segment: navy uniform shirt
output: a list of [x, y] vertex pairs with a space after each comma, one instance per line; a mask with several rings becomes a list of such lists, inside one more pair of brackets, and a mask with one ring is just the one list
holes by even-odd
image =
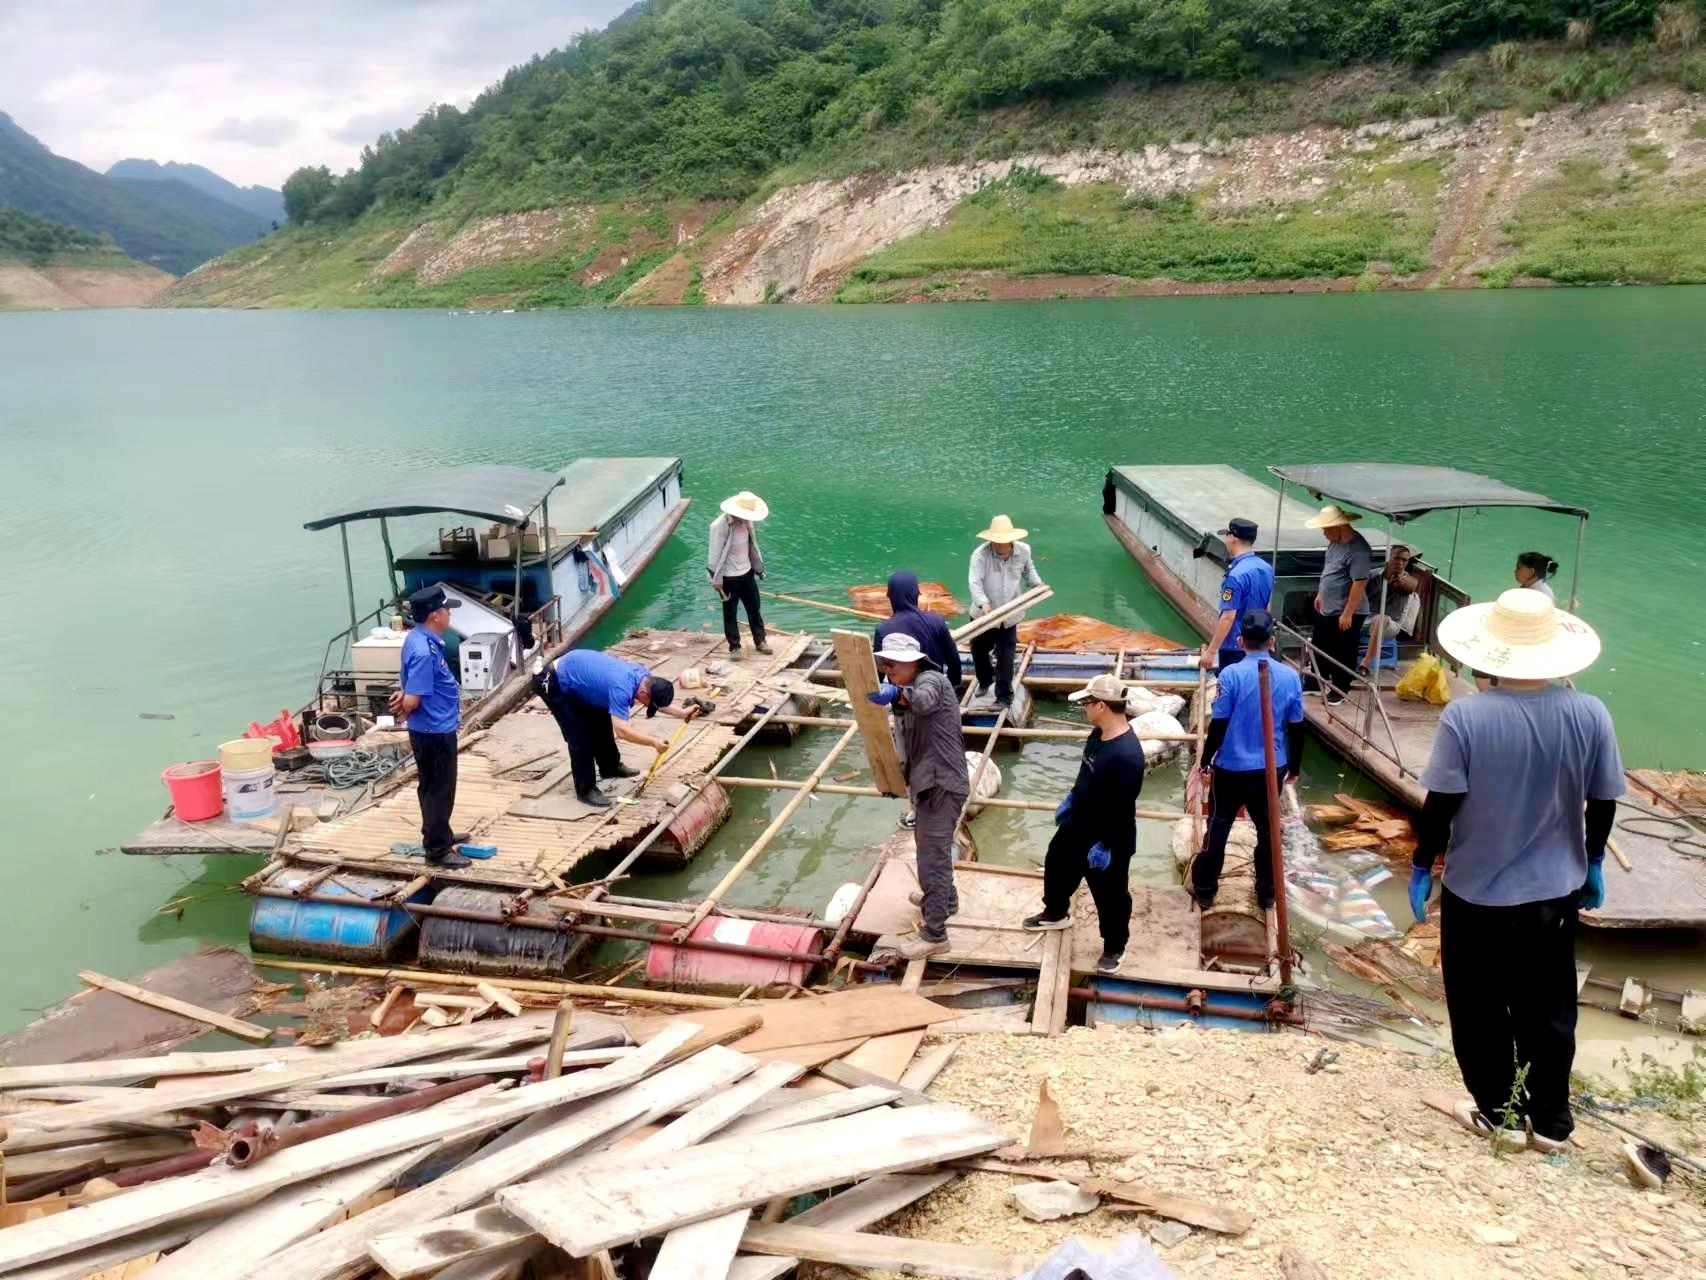
[[620, 659], [596, 649], [574, 649], [557, 661], [555, 670], [558, 687], [586, 703], [606, 709], [614, 717], [628, 721], [640, 687], [648, 680], [650, 674], [646, 666]]
[[1251, 550], [1236, 556], [1228, 565], [1222, 584], [1219, 612], [1223, 615], [1230, 612], [1233, 618], [1231, 629], [1220, 645], [1220, 652], [1242, 652], [1240, 621], [1246, 612], [1254, 608], [1269, 609], [1275, 577], [1271, 564]]
[[[1226, 734], [1213, 762], [1219, 768], [1236, 772], [1265, 769], [1258, 659], [1248, 658], [1220, 672], [1211, 714], [1213, 720], [1228, 720]], [[1277, 660], [1267, 661], [1273, 701], [1273, 726], [1276, 769], [1283, 773], [1289, 764], [1285, 731], [1286, 725], [1304, 720], [1301, 679], [1297, 670]]]
[[446, 662], [443, 641], [424, 626], [416, 626], [405, 636], [401, 656], [401, 689], [404, 694], [420, 697], [419, 705], [407, 716], [407, 727], [412, 733], [455, 733], [459, 727], [460, 711], [459, 685]]

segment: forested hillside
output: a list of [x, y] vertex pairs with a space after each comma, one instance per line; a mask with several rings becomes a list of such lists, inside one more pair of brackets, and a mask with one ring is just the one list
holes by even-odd
[[[1129, 276], [1218, 285], [1309, 277], [1361, 282], [1504, 283], [1551, 279], [1693, 279], [1706, 272], [1702, 251], [1664, 252], [1663, 219], [1698, 226], [1697, 151], [1691, 111], [1706, 87], [1702, 0], [879, 0], [654, 0], [511, 71], [467, 108], [431, 106], [413, 127], [379, 137], [348, 173], [302, 168], [283, 185], [291, 231], [211, 266], [171, 296], [177, 302], [307, 305], [565, 304], [914, 296], [939, 272]], [[1616, 112], [1645, 161], [1594, 138], [1590, 113]], [[1012, 178], [1009, 196], [970, 203], [983, 185]], [[1634, 229], [1628, 251], [1602, 252], [1599, 240]], [[1523, 149], [1539, 139], [1550, 171], [1538, 174]], [[952, 199], [918, 198], [918, 181]]]

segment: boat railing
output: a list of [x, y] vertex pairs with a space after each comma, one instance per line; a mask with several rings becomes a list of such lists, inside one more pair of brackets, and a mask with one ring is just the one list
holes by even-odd
[[[1280, 622], [1277, 627], [1282, 639], [1296, 645], [1299, 664], [1306, 678], [1313, 678], [1319, 686], [1326, 687], [1329, 682], [1323, 668], [1335, 668], [1347, 692], [1365, 692], [1360, 725], [1338, 712], [1337, 708], [1323, 701], [1323, 710], [1328, 718], [1354, 735], [1364, 746], [1391, 761], [1403, 777], [1417, 776], [1405, 762], [1393, 724], [1379, 696], [1378, 666], [1368, 676], [1319, 651], [1308, 636], [1288, 623]], [[1378, 717], [1382, 733], [1376, 734], [1375, 722]], [[1348, 697], [1340, 706], [1351, 706], [1353, 701]]]

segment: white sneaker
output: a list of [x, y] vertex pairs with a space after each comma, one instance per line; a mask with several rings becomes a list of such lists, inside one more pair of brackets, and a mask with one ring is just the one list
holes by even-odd
[[1478, 1109], [1472, 1099], [1465, 1099], [1454, 1106], [1452, 1116], [1460, 1125], [1478, 1137], [1491, 1140], [1496, 1147], [1511, 1151], [1518, 1151], [1528, 1148], [1529, 1136], [1525, 1129], [1498, 1128]]
[[1535, 1151], [1544, 1155], [1557, 1154], [1566, 1151], [1570, 1144], [1570, 1139], [1553, 1139], [1540, 1134], [1529, 1127], [1528, 1132], [1528, 1146]]

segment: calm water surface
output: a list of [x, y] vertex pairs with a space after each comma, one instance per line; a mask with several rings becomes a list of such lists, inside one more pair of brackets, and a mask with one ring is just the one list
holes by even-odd
[[[1591, 507], [1582, 610], [1604, 635], [1605, 657], [1581, 682], [1611, 705], [1630, 764], [1701, 767], [1706, 698], [1706, 553], [1702, 553], [1706, 289], [1400, 295], [907, 308], [624, 311], [470, 317], [428, 313], [90, 313], [0, 315], [0, 536], [15, 561], [0, 578], [1, 855], [7, 872], [0, 1026], [70, 991], [78, 967], [127, 974], [203, 942], [244, 938], [248, 903], [230, 889], [252, 862], [96, 856], [165, 807], [158, 772], [303, 699], [344, 605], [336, 536], [306, 534], [301, 523], [395, 471], [479, 461], [557, 465], [584, 453], [679, 453], [696, 503], [677, 537], [595, 639], [638, 625], [714, 625], [696, 558], [717, 497], [749, 487], [769, 500], [770, 587], [831, 597], [903, 565], [961, 590], [972, 533], [1000, 510], [1027, 526], [1059, 608], [1185, 637], [1187, 632], [1102, 526], [1100, 480], [1108, 463], [1229, 461], [1255, 474], [1271, 462], [1379, 459], [1460, 465]], [[885, 807], [825, 798], [742, 884], [742, 901], [813, 901], [862, 870], [851, 854], [892, 828]], [[1573, 523], [1536, 512], [1466, 516], [1456, 578], [1479, 598], [1506, 587], [1514, 551], [1547, 549], [1570, 569]], [[715, 877], [768, 814], [771, 796], [745, 793], [734, 821], [682, 884]], [[1048, 795], [1070, 775], [1070, 749], [1030, 748], [1004, 761], [1012, 787]], [[1040, 856], [1045, 826], [991, 814], [979, 826], [1015, 857]], [[375, 529], [353, 534], [363, 602], [377, 601], [384, 575]], [[1414, 526], [1411, 539], [1443, 561], [1452, 531], [1444, 518]], [[1616, 963], [1660, 972], [1669, 959], [1626, 943]], [[824, 616], [777, 607], [778, 624], [823, 628]], [[1161, 833], [1149, 833], [1148, 874], [1162, 875]], [[1315, 784], [1340, 786], [1323, 756]]]

